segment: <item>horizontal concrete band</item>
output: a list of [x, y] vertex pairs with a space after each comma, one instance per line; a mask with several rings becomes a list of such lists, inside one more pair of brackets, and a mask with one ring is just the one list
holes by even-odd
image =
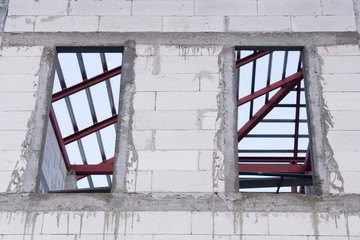
[[260, 32], [252, 33], [248, 32], [232, 33], [159, 33], [152, 32], [142, 33], [135, 33], [133, 32], [125, 33], [102, 32], [104, 33], [4, 33], [2, 37], [2, 46], [46, 46], [50, 47], [57, 46], [100, 46], [122, 46], [128, 41], [135, 41], [138, 45], [139, 43], [152, 44], [161, 44], [200, 45], [223, 45], [225, 41], [227, 46], [321, 46], [339, 44], [358, 44], [358, 40], [359, 34], [355, 32], [333, 32], [311, 33], [264, 33]]
[[23, 211], [28, 212], [47, 211], [51, 211], [55, 209], [58, 211], [82, 211], [86, 209], [90, 211], [226, 211], [249, 212], [314, 212], [343, 213], [360, 213], [360, 195], [330, 195], [326, 196], [306, 195], [297, 195], [253, 194], [249, 193], [245, 194], [207, 194], [195, 193], [191, 194], [175, 193], [130, 194], [112, 193], [108, 194], [104, 193], [95, 193], [85, 194], [74, 193], [70, 194], [6, 194], [0, 195], [0, 211]]

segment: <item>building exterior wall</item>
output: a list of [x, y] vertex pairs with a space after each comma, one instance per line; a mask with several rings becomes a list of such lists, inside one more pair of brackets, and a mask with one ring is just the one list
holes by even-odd
[[[91, 1], [9, 0], [7, 17], [1, 37], [0, 64], [0, 240], [19, 239], [175, 239], [199, 240], [204, 239], [300, 239], [311, 240], [360, 239], [360, 188], [356, 185], [360, 172], [359, 154], [360, 142], [358, 122], [359, 110], [358, 98], [360, 82], [359, 18], [360, 6], [357, 0], [295, 0], [290, 2], [281, 0], [214, 1], [205, 0], [161, 1], [117, 1], [113, 0]], [[316, 193], [307, 195], [238, 193], [236, 161], [236, 124], [234, 46], [304, 46], [305, 71], [316, 184]], [[47, 121], [54, 69], [55, 46], [124, 46], [122, 80], [112, 193], [106, 194], [41, 194], [37, 193], [41, 160], [44, 153]]]

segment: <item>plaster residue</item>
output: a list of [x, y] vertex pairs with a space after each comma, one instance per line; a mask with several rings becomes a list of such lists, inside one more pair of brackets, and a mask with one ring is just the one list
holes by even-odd
[[161, 66], [160, 61], [161, 61], [159, 45], [155, 45], [154, 48], [155, 55], [154, 58], [153, 63], [153, 67], [152, 74], [154, 75], [158, 75], [160, 72]]
[[219, 54], [222, 49], [222, 47], [218, 46], [180, 46], [179, 51], [180, 49], [180, 56], [185, 56], [183, 57], [187, 58], [187, 56], [215, 56]]

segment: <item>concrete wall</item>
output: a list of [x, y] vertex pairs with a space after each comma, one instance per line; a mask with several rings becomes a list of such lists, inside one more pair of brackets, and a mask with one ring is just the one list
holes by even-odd
[[[360, 173], [359, 161], [360, 143], [358, 122], [359, 110], [358, 106], [360, 53], [359, 48], [359, 2], [347, 0], [261, 0], [231, 1], [188, 0], [180, 1], [117, 1], [113, 0], [91, 1], [10, 0], [4, 32], [1, 36], [0, 67], [0, 172], [0, 240], [15, 239], [175, 239], [252, 239], [300, 239], [311, 240], [360, 239], [360, 190], [356, 183]], [[236, 123], [234, 57], [234, 46], [304, 46], [304, 52], [312, 147], [317, 194], [303, 195], [241, 194], [237, 192], [236, 159]], [[53, 65], [56, 46], [124, 46], [121, 94], [116, 147], [113, 191], [109, 194], [38, 194], [40, 160], [44, 152], [47, 120], [54, 70]]]

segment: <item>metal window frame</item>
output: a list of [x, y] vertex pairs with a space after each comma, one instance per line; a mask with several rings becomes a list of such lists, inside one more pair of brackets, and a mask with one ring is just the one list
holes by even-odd
[[[304, 136], [299, 133], [299, 123], [308, 121], [309, 117], [308, 109], [306, 108], [307, 114], [307, 120], [299, 118], [300, 107], [307, 107], [300, 103], [300, 92], [306, 90], [306, 83], [303, 68], [305, 68], [303, 61], [303, 47], [255, 47], [235, 47], [235, 61], [237, 77], [236, 85], [238, 95], [239, 91], [240, 72], [239, 68], [249, 63], [253, 63], [251, 85], [251, 94], [241, 98], [237, 97], [237, 111], [240, 105], [250, 102], [250, 106], [249, 121], [241, 128], [238, 127], [238, 143], [245, 137], [282, 137], [294, 139], [294, 150], [275, 149], [269, 150], [264, 149], [256, 151], [246, 150], [238, 150], [238, 153], [293, 153], [293, 157], [238, 157], [239, 169], [239, 181], [240, 189], [262, 187], [277, 187], [276, 193], [279, 193], [280, 187], [287, 186], [291, 186], [292, 192], [297, 192], [297, 186], [301, 186], [299, 192], [304, 194], [304, 186], [315, 186], [313, 174], [311, 143], [309, 123], [308, 126], [308, 135]], [[290, 135], [279, 135], [275, 134], [271, 135], [253, 134], [248, 134], [260, 121], [265, 122], [281, 123], [282, 122], [295, 123], [295, 133]], [[260, 90], [254, 91], [256, 64], [256, 59], [269, 55], [266, 86]], [[270, 77], [272, 66], [272, 51], [285, 51], [282, 78], [274, 83], [270, 84]], [[295, 119], [268, 119], [264, 121], [264, 117], [276, 106], [279, 107], [295, 107], [296, 111]], [[298, 68], [298, 72], [290, 76], [286, 77], [287, 51], [300, 51], [300, 58]], [[295, 106], [291, 106], [288, 104], [279, 105], [279, 103], [289, 92], [296, 90], [296, 102]], [[252, 103], [253, 99], [265, 95], [265, 105], [255, 114], [253, 114]], [[298, 139], [302, 137], [309, 138], [309, 145], [307, 150], [298, 150]], [[241, 58], [240, 52], [244, 50], [255, 51], [251, 55]], [[247, 178], [242, 176], [272, 176], [272, 178]], [[269, 92], [278, 89], [279, 89], [273, 97], [269, 100]], [[305, 157], [297, 157], [301, 153], [307, 152]], [[273, 163], [291, 163], [287, 165], [271, 164]], [[301, 81], [304, 81], [304, 88], [301, 88]], [[307, 95], [305, 91], [305, 102], [307, 103]], [[301, 61], [304, 66], [300, 70]]]
[[[109, 70], [104, 53], [123, 53], [125, 47], [56, 47], [57, 53], [74, 53], [76, 54], [82, 78], [82, 82], [69, 87], [67, 87], [57, 55], [55, 57], [55, 70], [58, 76], [62, 90], [52, 94], [50, 109], [50, 120], [53, 126], [58, 144], [62, 155], [64, 159], [67, 171], [73, 170], [77, 173], [77, 180], [87, 177], [90, 189], [95, 190], [93, 181], [90, 175], [106, 175], [108, 184], [108, 188], [111, 188], [112, 182], [110, 177], [113, 173], [114, 156], [107, 158], [105, 153], [103, 141], [101, 137], [100, 130], [110, 125], [114, 125], [116, 134], [118, 116], [110, 83], [110, 78], [121, 75], [122, 65]], [[69, 96], [80, 91], [85, 91], [91, 114], [93, 125], [83, 129], [79, 130]], [[102, 82], [105, 82], [112, 116], [102, 121], [98, 122], [92, 97], [90, 87]], [[62, 136], [52, 103], [64, 98], [66, 104], [68, 113], [69, 113], [74, 133], [66, 137]], [[95, 132], [102, 159], [99, 164], [88, 164], [81, 139], [86, 136]], [[99, 53], [102, 67], [103, 73], [88, 79], [84, 62], [82, 57], [82, 53]], [[71, 164], [65, 145], [76, 141], [79, 149], [83, 164], [79, 165]]]

